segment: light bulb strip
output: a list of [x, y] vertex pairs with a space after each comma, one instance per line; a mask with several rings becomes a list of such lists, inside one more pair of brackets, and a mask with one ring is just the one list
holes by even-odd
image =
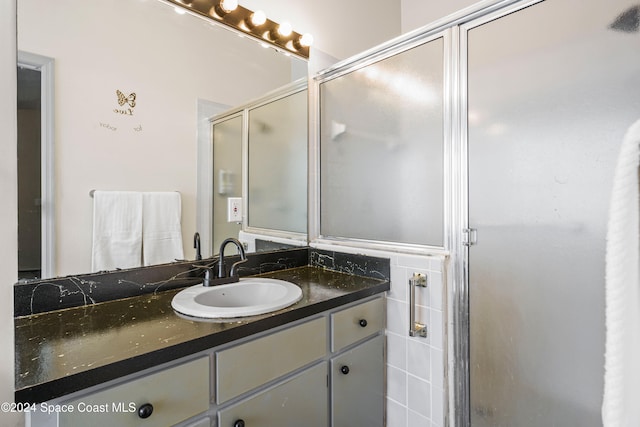
[[300, 43], [302, 35], [294, 31], [286, 37], [278, 33], [279, 24], [267, 18], [264, 24], [260, 25], [250, 25], [252, 13], [254, 12], [239, 5], [235, 10], [225, 13], [220, 6], [220, 0], [194, 0], [187, 4], [179, 0], [165, 0], [174, 5], [180, 7], [214, 21], [232, 28], [241, 33], [249, 36], [263, 43], [267, 43], [284, 51], [302, 58], [308, 61], [310, 48]]

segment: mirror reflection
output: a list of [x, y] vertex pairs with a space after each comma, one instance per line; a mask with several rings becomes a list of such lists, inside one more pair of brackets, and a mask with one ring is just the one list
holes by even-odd
[[[306, 62], [281, 54], [195, 16], [177, 14], [172, 6], [159, 1], [115, 0], [108, 2], [21, 0], [18, 5], [18, 50], [47, 59], [52, 63], [49, 89], [54, 97], [41, 114], [54, 118], [47, 128], [41, 130], [42, 135], [50, 134], [51, 169], [43, 170], [43, 189], [50, 187], [48, 195], [33, 198], [26, 204], [42, 205], [42, 216], [51, 222], [55, 235], [43, 232], [43, 257], [53, 261], [47, 270], [39, 273], [46, 277], [89, 272], [91, 264], [93, 200], [89, 195], [92, 190], [180, 192], [182, 205], [182, 235], [185, 259], [194, 259], [192, 240], [196, 229], [196, 184], [198, 152], [198, 123], [307, 75]], [[22, 63], [23, 69], [39, 67]], [[27, 185], [21, 176], [20, 188]], [[30, 169], [41, 167], [34, 163]]]
[[231, 236], [237, 236], [249, 252], [305, 245], [307, 241], [307, 110], [308, 100], [307, 81], [304, 79], [247, 104], [229, 111], [213, 119], [213, 158], [211, 204], [212, 241], [210, 248], [212, 254], [222, 241]]
[[[307, 143], [307, 90], [302, 90], [249, 110], [248, 179], [248, 225], [252, 228], [268, 229], [305, 234], [307, 229]], [[269, 163], [263, 159], [273, 159]]]
[[242, 151], [243, 129], [243, 114], [235, 114], [213, 122], [213, 172], [212, 217], [213, 221], [212, 244], [211, 250], [215, 251], [227, 237], [238, 236], [241, 229], [241, 221], [229, 221], [228, 214], [228, 199], [233, 198], [242, 198]]

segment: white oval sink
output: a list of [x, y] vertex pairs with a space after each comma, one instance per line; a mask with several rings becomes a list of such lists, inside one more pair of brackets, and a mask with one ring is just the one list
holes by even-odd
[[239, 282], [208, 287], [197, 285], [184, 289], [174, 296], [171, 307], [178, 312], [186, 315], [204, 318], [227, 318], [249, 316], [267, 313], [281, 309], [293, 304], [302, 298], [302, 291], [300, 287], [292, 283], [278, 279], [262, 278], [242, 278]]

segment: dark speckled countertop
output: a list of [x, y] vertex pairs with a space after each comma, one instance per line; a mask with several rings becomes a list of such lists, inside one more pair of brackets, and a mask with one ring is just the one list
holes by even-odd
[[292, 306], [269, 314], [244, 318], [227, 322], [216, 322], [191, 320], [175, 313], [170, 305], [173, 297], [180, 289], [176, 289], [107, 302], [15, 318], [16, 367], [16, 401], [36, 403], [48, 400], [192, 354], [331, 309], [388, 290], [389, 281], [352, 275], [315, 267], [305, 266], [260, 275], [297, 283], [303, 289], [303, 298]]

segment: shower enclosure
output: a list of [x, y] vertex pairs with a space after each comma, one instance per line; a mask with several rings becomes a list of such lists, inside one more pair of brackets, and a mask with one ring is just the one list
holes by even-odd
[[604, 294], [606, 225], [616, 157], [625, 131], [640, 115], [640, 36], [637, 18], [626, 16], [638, 6], [631, 1], [546, 0], [493, 13], [461, 26], [461, 50], [466, 122], [465, 142], [468, 155], [468, 229], [476, 230], [477, 241], [469, 243], [466, 256], [469, 314], [470, 423], [473, 427], [600, 426], [604, 371]]
[[[425, 255], [442, 248], [451, 257], [448, 336], [450, 392], [443, 400], [449, 426], [476, 427], [601, 426], [605, 341], [604, 289], [606, 224], [616, 157], [626, 129], [640, 117], [640, 6], [636, 0], [546, 0], [524, 1], [483, 1], [418, 31], [388, 43], [321, 74], [319, 80], [338, 77], [321, 85], [319, 111], [312, 119], [319, 121], [319, 173], [319, 197], [319, 219], [311, 211], [310, 223], [316, 237], [336, 236], [355, 244], [370, 243], [391, 246], [400, 253], [408, 245]], [[384, 102], [373, 102], [383, 82], [391, 87], [396, 80], [412, 87], [411, 93], [420, 94], [418, 80], [432, 74], [434, 66], [443, 68], [442, 96], [434, 105], [442, 106], [442, 117], [412, 106], [399, 94], [385, 93]], [[407, 207], [404, 213], [419, 213], [414, 223], [398, 214], [385, 217], [391, 206]], [[392, 187], [401, 173], [399, 165], [416, 179]], [[403, 204], [395, 198], [416, 188], [420, 193]], [[427, 59], [430, 47], [442, 53], [442, 64]], [[419, 131], [405, 134], [396, 114]], [[381, 73], [383, 64], [410, 64], [413, 68], [387, 66], [393, 73]], [[359, 200], [362, 210], [338, 208]], [[442, 156], [422, 154], [427, 147], [436, 148]], [[409, 154], [413, 164], [402, 160], [400, 148]]]

